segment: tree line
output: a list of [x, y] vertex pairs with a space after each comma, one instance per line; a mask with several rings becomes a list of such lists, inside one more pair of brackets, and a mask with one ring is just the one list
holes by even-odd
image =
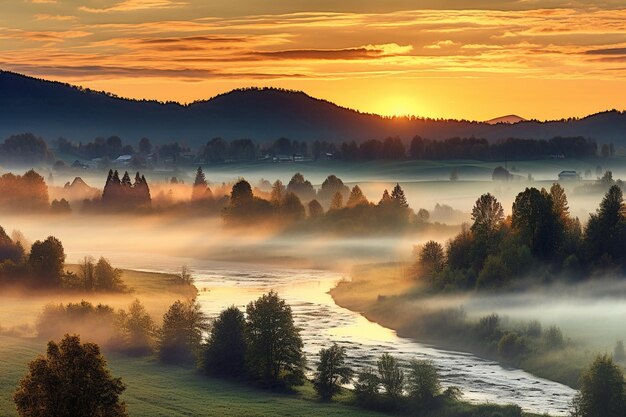
[[567, 197], [562, 187], [556, 183], [549, 189], [527, 188], [517, 195], [513, 204], [511, 216], [505, 218], [502, 206], [492, 194], [484, 194], [476, 202], [472, 210], [472, 224], [448, 242], [445, 247], [437, 242], [429, 241], [421, 249], [418, 255], [417, 274], [441, 290], [455, 290], [515, 287], [531, 276], [539, 277], [545, 283], [560, 277], [567, 280], [576, 280], [614, 272], [623, 273], [626, 267], [626, 213], [622, 190], [618, 185], [612, 185], [584, 227], [578, 219], [570, 217]]
[[12, 237], [8, 236], [4, 228], [0, 227], [0, 286], [24, 287], [39, 290], [78, 290], [86, 292], [121, 292], [128, 291], [121, 278], [121, 270], [113, 267], [108, 260], [102, 257], [96, 262], [92, 257], [85, 257], [81, 263], [77, 272], [64, 270], [66, 257], [62, 242], [57, 238], [53, 236], [31, 243], [19, 232], [14, 232]]

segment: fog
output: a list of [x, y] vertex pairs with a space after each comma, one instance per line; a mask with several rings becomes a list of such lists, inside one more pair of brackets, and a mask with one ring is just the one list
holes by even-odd
[[[245, 169], [233, 165], [206, 169], [205, 173], [214, 196], [228, 195], [231, 186], [239, 177], [247, 178], [258, 196], [266, 197], [263, 185], [279, 179], [285, 184], [299, 170], [317, 189], [328, 175], [335, 174], [349, 186], [358, 184], [370, 201], [378, 202], [384, 190], [390, 190], [399, 181], [413, 210], [427, 209], [432, 225], [396, 234], [365, 236], [316, 231], [296, 232], [276, 223], [267, 222], [240, 227], [226, 226], [218, 210], [206, 215], [176, 209], [175, 204], [189, 202], [195, 170], [146, 172], [155, 210], [141, 214], [85, 214], [79, 210], [82, 193], [72, 197], [74, 212], [64, 215], [33, 215], [3, 214], [1, 225], [26, 247], [51, 235], [61, 240], [67, 256], [66, 264], [76, 264], [86, 255], [109, 258], [116, 267], [136, 267], [144, 270], [172, 272], [172, 264], [164, 266], [163, 259], [174, 259], [191, 264], [202, 262], [225, 262], [229, 265], [223, 277], [219, 271], [212, 279], [227, 279], [228, 274], [237, 278], [237, 284], [228, 291], [214, 292], [232, 298], [219, 303], [241, 302], [249, 293], [238, 286], [257, 285], [253, 276], [244, 270], [246, 264], [263, 275], [287, 277], [289, 273], [275, 273], [287, 267], [301, 275], [310, 269], [327, 271], [350, 279], [368, 274], [368, 268], [354, 268], [359, 265], [385, 264], [371, 278], [386, 283], [385, 289], [362, 287], [358, 296], [373, 298], [398, 295], [405, 291], [418, 291], [411, 277], [411, 266], [415, 262], [414, 247], [432, 239], [444, 243], [459, 232], [462, 223], [471, 221], [470, 212], [477, 198], [485, 192], [492, 193], [502, 204], [507, 215], [517, 194], [527, 187], [549, 188], [564, 165], [532, 165], [516, 167], [516, 175], [532, 174], [534, 180], [521, 179], [508, 182], [493, 182], [490, 177], [493, 168], [484, 163], [479, 166], [459, 165], [460, 180], [449, 181], [450, 166], [435, 164], [418, 167], [394, 163], [359, 164], [352, 167], [329, 162], [318, 164], [264, 164]], [[496, 312], [510, 324], [538, 319], [544, 327], [558, 325], [569, 339], [592, 352], [610, 352], [617, 340], [626, 339], [626, 283], [609, 277], [581, 284], [526, 288], [513, 293], [467, 293], [463, 295], [431, 295], [406, 303], [405, 308], [416, 311], [464, 310], [472, 320]], [[5, 291], [0, 296], [0, 331], [5, 334], [32, 336], [36, 334], [36, 324], [45, 305], [85, 301], [106, 304], [116, 310], [125, 309], [137, 296], [158, 324], [172, 299], [154, 294], [136, 294], [26, 293]], [[567, 194], [571, 215], [585, 223], [590, 213], [596, 211], [605, 191], [599, 187], [593, 188], [594, 181], [562, 182]], [[106, 327], [61, 322], [59, 327], [79, 332], [87, 339], [103, 343], [113, 335]], [[55, 186], [49, 188], [50, 198], [67, 198], [67, 190], [63, 185], [79, 174], [56, 174], [53, 179]], [[84, 172], [79, 175], [92, 190], [88, 192], [96, 196], [101, 192], [107, 174]], [[212, 263], [204, 263], [203, 289], [209, 292], [213, 289], [206, 282]], [[181, 182], [173, 185], [169, 180], [175, 176]], [[262, 292], [275, 285], [265, 283]], [[174, 209], [160, 210], [166, 204]], [[209, 299], [203, 292], [199, 299]], [[296, 299], [307, 299], [290, 293]], [[299, 291], [308, 291], [304, 285]]]

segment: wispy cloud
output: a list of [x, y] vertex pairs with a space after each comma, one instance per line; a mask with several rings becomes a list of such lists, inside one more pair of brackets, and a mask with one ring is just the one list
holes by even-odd
[[[375, 84], [422, 85], [428, 80], [448, 79], [450, 85], [466, 80], [468, 84], [483, 80], [487, 84], [499, 79], [516, 80], [521, 84], [550, 82], [624, 83], [626, 47], [626, 8], [616, 8], [619, 2], [611, 2], [611, 8], [585, 7], [581, 2], [561, 1], [505, 2], [517, 10], [504, 10], [493, 1], [483, 10], [467, 9], [441, 10], [434, 6], [430, 9], [407, 10], [410, 2], [400, 10], [377, 12], [375, 6], [359, 13], [359, 5], [340, 11], [322, 11], [312, 8], [292, 13], [259, 11], [245, 15], [229, 6], [228, 13], [209, 13], [218, 4], [204, 0], [99, 0], [86, 2], [79, 8], [64, 1], [50, 7], [27, 5], [31, 13], [27, 23], [8, 28], [10, 19], [1, 20], [0, 38], [12, 40], [3, 43], [0, 58], [5, 68], [92, 85], [110, 79], [110, 85], [139, 86], [165, 79], [177, 84], [177, 90], [154, 88], [149, 92], [167, 100], [187, 82], [219, 83], [220, 78], [233, 86], [250, 85], [252, 80], [262, 79], [268, 84], [300, 88], [300, 84], [284, 84], [282, 80], [302, 80], [302, 85], [327, 85], [330, 92], [361, 82], [365, 91]], [[184, 97], [199, 98], [208, 95], [206, 91], [190, 88]], [[288, 5], [275, 3], [271, 7], [280, 8]]]
[[123, 0], [107, 7], [97, 8], [85, 6], [80, 6], [79, 10], [84, 12], [93, 13], [101, 13], [124, 12], [152, 9], [163, 9], [180, 7], [186, 5], [186, 2], [173, 0]]
[[35, 14], [33, 18], [37, 21], [64, 21], [66, 22], [79, 20], [77, 16], [67, 15], [61, 15], [39, 14]]

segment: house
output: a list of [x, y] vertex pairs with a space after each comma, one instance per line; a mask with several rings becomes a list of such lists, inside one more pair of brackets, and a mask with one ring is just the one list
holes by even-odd
[[558, 176], [559, 181], [565, 181], [578, 180], [579, 176], [576, 171], [570, 170], [564, 170], [559, 173]]
[[273, 157], [273, 162], [293, 162], [293, 156], [291, 155], [277, 155]]

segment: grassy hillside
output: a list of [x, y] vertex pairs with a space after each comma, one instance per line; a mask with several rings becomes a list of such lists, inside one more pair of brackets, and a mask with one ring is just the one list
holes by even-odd
[[[314, 401], [311, 387], [305, 387], [299, 392], [293, 395], [285, 395], [268, 392], [221, 380], [206, 378], [191, 369], [162, 365], [151, 359], [126, 357], [110, 354], [106, 356], [114, 376], [121, 377], [128, 387], [122, 398], [127, 403], [130, 415], [139, 417], [202, 416], [230, 417], [241, 416], [346, 416], [376, 416], [381, 414], [362, 410], [340, 403], [324, 404]], [[17, 416], [12, 399], [12, 394], [19, 380], [27, 370], [27, 363], [45, 350], [45, 342], [39, 340], [0, 336], [0, 416]]]

